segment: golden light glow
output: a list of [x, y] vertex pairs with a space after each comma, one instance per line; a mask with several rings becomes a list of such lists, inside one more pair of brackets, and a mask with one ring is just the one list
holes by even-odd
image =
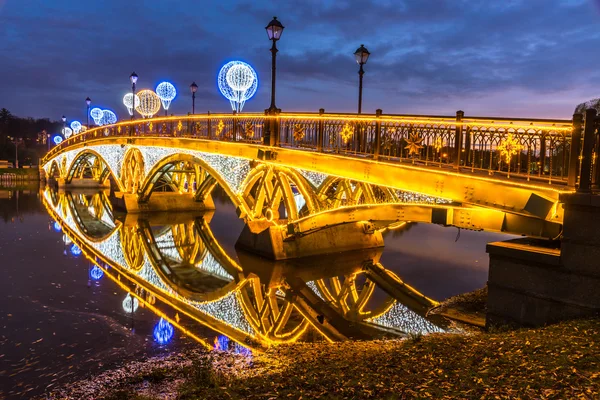
[[182, 121], [180, 120], [177, 125], [177, 131], [180, 132], [182, 131], [183, 127]]
[[154, 91], [147, 89], [145, 89], [138, 92], [137, 95], [139, 97], [140, 101], [139, 105], [136, 107], [136, 111], [146, 118], [151, 117], [157, 113], [160, 109], [161, 105], [161, 101], [158, 95]]
[[512, 133], [509, 133], [507, 137], [502, 141], [498, 147], [498, 149], [505, 160], [507, 164], [510, 164], [511, 158], [520, 152], [522, 147]]
[[340, 134], [342, 141], [346, 144], [353, 135], [354, 133], [354, 128], [352, 127], [347, 123], [346, 123]]
[[404, 148], [409, 150], [409, 155], [418, 155], [420, 150], [424, 147], [421, 144], [423, 140], [423, 138], [421, 137], [416, 133], [410, 135], [410, 137], [407, 141], [407, 146]]
[[296, 142], [300, 142], [304, 139], [305, 135], [305, 128], [300, 124], [295, 124], [294, 127], [293, 137]]
[[219, 137], [223, 131], [225, 126], [223, 120], [221, 119], [218, 124], [216, 130], [216, 136]]

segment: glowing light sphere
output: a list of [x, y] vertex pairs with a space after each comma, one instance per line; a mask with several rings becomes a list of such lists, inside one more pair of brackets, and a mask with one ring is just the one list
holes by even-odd
[[136, 311], [138, 309], [139, 305], [139, 300], [135, 297], [134, 297], [130, 295], [132, 294], [128, 293], [122, 303], [123, 310], [127, 313], [132, 313]]
[[74, 243], [70, 250], [72, 255], [74, 256], [78, 256], [81, 255], [82, 252], [81, 249], [76, 245]]
[[103, 115], [100, 122], [100, 125], [108, 125], [115, 124], [117, 121], [117, 117], [115, 113], [113, 111], [105, 109], [106, 110], [101, 110], [103, 111]]
[[162, 345], [166, 344], [173, 338], [174, 334], [174, 329], [172, 325], [161, 317], [159, 321], [155, 326], [153, 334], [155, 341]]
[[67, 127], [66, 127], [64, 128], [63, 128], [62, 132], [65, 138], [67, 139], [73, 134], [73, 130], [71, 128]]
[[54, 222], [54, 223], [53, 227], [56, 232], [60, 232], [62, 229], [59, 223], [58, 222]]
[[101, 125], [101, 121], [103, 117], [104, 113], [102, 109], [95, 107], [97, 108], [92, 108], [90, 112], [90, 115], [93, 119], [96, 125]]
[[60, 144], [63, 140], [62, 136], [58, 135], [56, 135], [53, 137], [53, 141], [55, 144], [56, 145]]
[[82, 128], [82, 124], [78, 121], [74, 121], [72, 122], [71, 122], [70, 126], [74, 134], [78, 134], [81, 132]]
[[168, 110], [170, 105], [172, 101], [176, 96], [177, 92], [175, 86], [168, 82], [163, 82], [158, 85], [156, 89], [156, 93], [160, 99], [165, 110]]
[[63, 243], [66, 245], [68, 245], [72, 243], [71, 239], [65, 234], [63, 234]]
[[145, 89], [138, 92], [138, 94], [140, 101], [140, 106], [136, 107], [136, 111], [144, 117], [148, 117], [149, 118], [156, 114], [160, 110], [161, 104], [161, 99], [153, 90]]
[[100, 280], [103, 276], [104, 275], [104, 271], [99, 267], [95, 265], [91, 268], [91, 269], [89, 273], [90, 279], [96, 281]]
[[123, 103], [127, 108], [130, 115], [134, 115], [133, 114], [134, 107], [136, 110], [140, 105], [140, 100], [138, 95], [136, 93], [135, 98], [135, 106], [133, 103], [133, 94], [131, 93], [127, 93], [123, 98]]
[[218, 75], [218, 86], [223, 96], [229, 100], [233, 111], [241, 112], [247, 100], [255, 95], [258, 85], [258, 78], [254, 69], [247, 63], [240, 61], [233, 61], [224, 65], [221, 69]]

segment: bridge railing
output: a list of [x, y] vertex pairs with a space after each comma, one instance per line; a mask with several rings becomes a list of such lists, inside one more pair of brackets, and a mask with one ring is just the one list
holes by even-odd
[[451, 116], [385, 115], [379, 110], [374, 114], [345, 114], [325, 113], [322, 108], [319, 113], [280, 113], [275, 115], [258, 113], [189, 115], [124, 121], [117, 124], [93, 128], [72, 137], [50, 150], [43, 162], [72, 144], [110, 136], [194, 138], [224, 141], [233, 141], [289, 147], [314, 151], [369, 158], [377, 160], [453, 169], [458, 172], [478, 173], [565, 184], [575, 187], [581, 162], [581, 145], [582, 119], [577, 116], [572, 120], [470, 117], [460, 111]]

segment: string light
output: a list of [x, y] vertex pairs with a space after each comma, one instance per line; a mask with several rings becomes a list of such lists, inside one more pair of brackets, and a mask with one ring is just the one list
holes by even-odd
[[176, 96], [177, 92], [175, 86], [168, 82], [163, 82], [158, 85], [156, 89], [156, 93], [160, 99], [165, 110], [168, 110], [170, 105], [172, 101]]
[[133, 101], [134, 95], [131, 93], [127, 93], [123, 98], [123, 104], [125, 105], [128, 110], [129, 115], [133, 115], [133, 110], [134, 108], [138, 108], [140, 104], [140, 99], [138, 95], [136, 93], [135, 98], [135, 105], [134, 107]]
[[117, 121], [117, 117], [116, 115], [113, 111], [106, 109], [105, 110], [101, 110], [103, 111], [103, 115], [100, 122], [100, 125], [111, 125], [116, 123]]
[[101, 125], [101, 121], [103, 117], [104, 113], [102, 109], [95, 107], [90, 110], [90, 115], [93, 119], [96, 125], [100, 126]]
[[164, 345], [170, 342], [174, 335], [174, 330], [173, 326], [167, 321], [161, 317], [159, 321], [156, 325], [154, 329], [153, 334], [155, 341], [162, 345]]
[[354, 133], [354, 130], [347, 122], [344, 127], [340, 133], [342, 139], [344, 143], [347, 143]]
[[240, 61], [231, 61], [222, 67], [218, 75], [218, 86], [223, 96], [229, 100], [233, 111], [241, 112], [247, 100], [255, 95], [258, 85], [258, 79], [255, 70], [247, 63]]
[[498, 147], [498, 148], [503, 158], [504, 157], [507, 164], [511, 164], [510, 163], [512, 156], [516, 155], [521, 150], [521, 146], [518, 141], [513, 135], [512, 133], [509, 133], [506, 138], [502, 141]]
[[137, 111], [143, 116], [149, 118], [156, 114], [160, 110], [161, 104], [161, 99], [153, 90], [145, 89], [138, 92], [138, 95], [140, 100], [140, 104], [136, 107], [136, 111]]
[[72, 121], [70, 125], [71, 129], [73, 130], [74, 134], [78, 134], [80, 133], [82, 128], [82, 124], [78, 121]]

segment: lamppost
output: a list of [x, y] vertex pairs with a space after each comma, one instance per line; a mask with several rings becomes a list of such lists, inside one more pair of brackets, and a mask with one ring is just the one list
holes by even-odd
[[63, 124], [63, 128], [62, 133], [64, 137], [65, 134], [66, 126], [66, 122], [67, 120], [66, 116], [63, 115], [61, 119], [62, 119]]
[[138, 79], [138, 75], [134, 72], [130, 75], [130, 80], [132, 84], [132, 102], [133, 106], [131, 119], [133, 120], [134, 119], [135, 111], [135, 91], [136, 83]]
[[194, 82], [190, 85], [190, 89], [192, 94], [192, 114], [195, 114], [195, 98], [198, 87], [196, 83]]
[[90, 127], [89, 118], [90, 112], [91, 100], [88, 96], [85, 101], [86, 101], [87, 109], [87, 129], [91, 128]]
[[358, 109], [358, 113], [361, 114], [362, 104], [362, 91], [364, 70], [363, 69], [363, 65], [366, 64], [370, 54], [368, 50], [367, 50], [362, 43], [361, 46], [356, 50], [354, 54], [356, 61], [360, 66], [359, 72], [359, 90]]
[[269, 40], [273, 42], [272, 46], [270, 50], [272, 54], [272, 72], [271, 95], [271, 104], [268, 111], [276, 111], [277, 109], [275, 102], [276, 78], [276, 54], [278, 51], [276, 47], [276, 43], [280, 38], [283, 31], [284, 27], [277, 19], [275, 16], [272, 21], [267, 25], [266, 29], [268, 36]]

